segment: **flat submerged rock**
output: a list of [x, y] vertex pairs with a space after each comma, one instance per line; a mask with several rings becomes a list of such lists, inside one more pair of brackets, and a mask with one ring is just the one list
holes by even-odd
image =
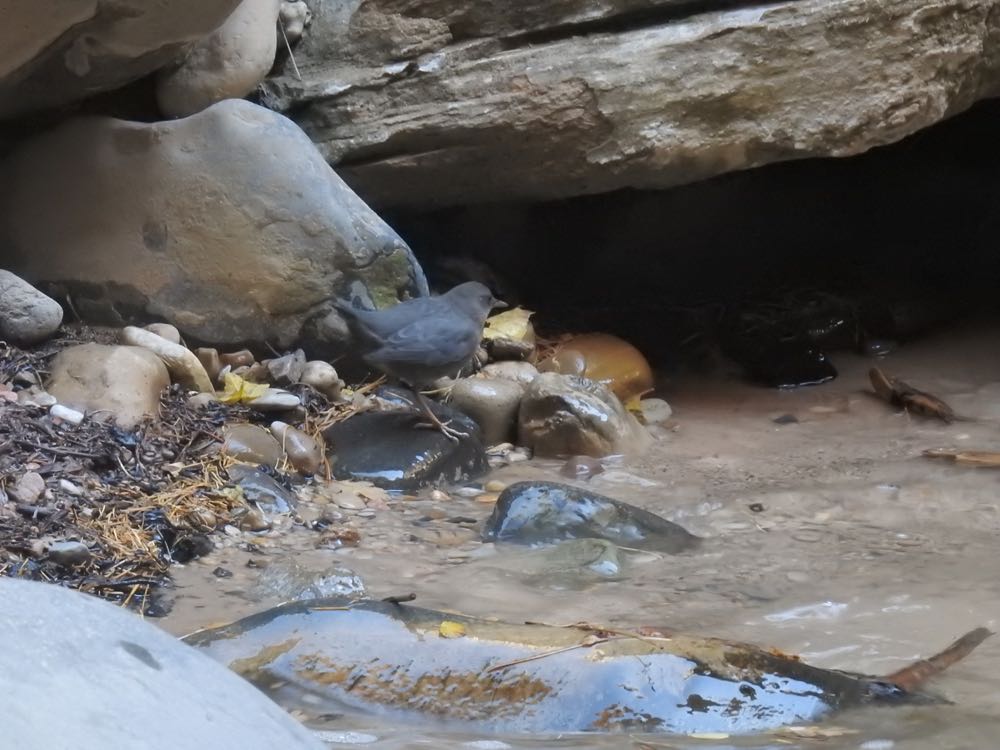
[[835, 710], [855, 705], [928, 699], [880, 679], [812, 667], [795, 658], [744, 644], [665, 631], [603, 631], [597, 628], [509, 624], [381, 601], [332, 599], [286, 604], [223, 627], [192, 634], [186, 640], [276, 697], [326, 713], [365, 713], [389, 721], [449, 726], [456, 729], [498, 732], [581, 732], [751, 733], [821, 718]]

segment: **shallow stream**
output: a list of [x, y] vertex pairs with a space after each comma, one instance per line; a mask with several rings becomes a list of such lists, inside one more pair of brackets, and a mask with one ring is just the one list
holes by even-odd
[[[368, 518], [354, 519], [363, 534], [358, 547], [315, 550], [316, 533], [302, 528], [259, 540], [259, 553], [228, 547], [175, 571], [177, 590], [174, 611], [158, 624], [176, 634], [230, 621], [280, 602], [280, 595], [253, 594], [260, 569], [246, 566], [250, 559], [289, 560], [316, 571], [341, 565], [359, 574], [371, 596], [416, 593], [417, 605], [509, 620], [565, 624], [583, 621], [619, 626], [660, 625], [776, 647], [820, 666], [882, 675], [939, 650], [970, 628], [1000, 624], [1000, 562], [996, 551], [1000, 520], [1000, 469], [969, 468], [920, 456], [923, 450], [937, 446], [1000, 451], [1000, 350], [996, 328], [981, 328], [931, 339], [903, 348], [878, 363], [885, 371], [947, 400], [957, 413], [977, 419], [947, 424], [897, 412], [871, 395], [866, 372], [873, 361], [846, 353], [834, 357], [841, 377], [823, 386], [780, 392], [746, 386], [734, 380], [670, 379], [658, 391], [674, 408], [674, 421], [645, 456], [608, 463], [608, 470], [581, 485], [656, 512], [707, 539], [701, 549], [686, 555], [632, 557], [622, 580], [594, 582], [538, 573], [528, 553], [479, 543], [477, 526], [492, 506], [470, 498], [402, 500]], [[376, 717], [308, 721], [335, 747], [358, 742], [374, 748], [705, 748], [863, 748], [867, 750], [995, 747], [1000, 729], [1000, 638], [994, 638], [932, 683], [954, 705], [868, 709], [838, 715], [819, 726], [832, 738], [800, 737], [788, 732], [751, 737], [581, 736], [535, 738], [459, 735], [385, 724]], [[570, 481], [559, 475], [560, 462], [535, 460], [498, 469], [487, 479]], [[780, 425], [773, 419], [790, 413], [799, 421]], [[234, 574], [227, 579], [212, 574], [220, 566]]]

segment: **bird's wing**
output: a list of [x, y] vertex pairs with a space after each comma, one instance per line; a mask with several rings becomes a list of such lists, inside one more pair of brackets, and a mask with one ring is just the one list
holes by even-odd
[[410, 300], [382, 310], [367, 310], [356, 308], [342, 302], [335, 302], [334, 306], [350, 320], [363, 329], [366, 334], [381, 340], [388, 339], [416, 319], [427, 317], [440, 313], [442, 305], [440, 298], [434, 297], [424, 297]]
[[416, 320], [401, 328], [384, 340], [383, 346], [370, 354], [371, 359], [404, 363], [423, 364], [431, 367], [443, 366], [466, 359], [472, 355], [481, 340], [483, 330], [474, 328], [467, 317], [459, 315], [438, 315]]

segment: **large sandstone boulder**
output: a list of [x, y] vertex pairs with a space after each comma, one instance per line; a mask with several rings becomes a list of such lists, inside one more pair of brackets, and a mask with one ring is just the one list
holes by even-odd
[[221, 24], [237, 5], [240, 0], [172, 0], [168, 3], [145, 0], [45, 0], [11, 0], [0, 5], [0, 119], [70, 102], [126, 84], [160, 68]]
[[243, 97], [253, 90], [273, 66], [276, 48], [276, 29], [280, 0], [243, 0], [222, 26], [196, 45], [178, 67], [163, 69], [158, 76], [156, 95], [161, 110], [166, 116], [179, 117], [191, 115], [222, 99]]
[[4, 712], [4, 746], [24, 750], [135, 748], [145, 750], [170, 750], [204, 747], [216, 750], [323, 750], [323, 743], [250, 684], [195, 649], [180, 642], [139, 617], [110, 604], [58, 586], [0, 577], [0, 638], [5, 646], [0, 655], [0, 689], [9, 697]]
[[302, 80], [290, 69], [270, 83], [270, 106], [287, 108], [351, 185], [378, 206], [426, 206], [513, 198], [539, 200], [631, 187], [663, 188], [730, 171], [793, 158], [852, 155], [899, 139], [997, 93], [1000, 80], [1000, 0], [990, 0], [803, 0], [771, 4], [714, 0], [692, 3], [687, 0], [529, 0], [523, 3], [471, 3], [466, 0], [373, 0], [348, 7], [338, 0], [312, 2], [313, 25], [294, 52]]
[[300, 129], [287, 118], [242, 100], [225, 100], [187, 119], [150, 124], [95, 117], [74, 119], [21, 145], [0, 167], [0, 245], [9, 251], [8, 267], [56, 295], [68, 297], [79, 314], [91, 321], [119, 324], [147, 317], [168, 320], [187, 336], [207, 342], [268, 341], [277, 346], [287, 346], [325, 300], [339, 294], [383, 306], [406, 294], [427, 294], [423, 274], [405, 243], [333, 172]]

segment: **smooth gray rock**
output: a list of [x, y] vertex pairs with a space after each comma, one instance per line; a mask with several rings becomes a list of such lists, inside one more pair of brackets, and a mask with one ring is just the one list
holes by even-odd
[[[131, 122], [105, 117], [78, 117], [19, 145], [0, 166], [0, 243], [9, 255], [11, 270], [71, 294], [76, 311], [89, 322], [117, 324], [154, 318], [172, 323], [186, 336], [206, 344], [264, 340], [283, 348], [299, 337], [305, 320], [325, 314], [321, 305], [336, 296], [361, 298], [371, 305], [386, 307], [402, 297], [428, 294], [424, 276], [407, 245], [329, 167], [306, 136], [291, 120], [247, 101], [229, 99], [183, 120], [149, 123]], [[57, 185], [60, 197], [58, 220], [53, 219], [51, 196]]]
[[482, 537], [484, 541], [532, 545], [550, 544], [569, 539], [603, 539], [625, 547], [676, 554], [696, 547], [701, 541], [682, 527], [646, 510], [594, 492], [554, 482], [516, 482], [502, 491], [490, 517], [484, 523]]
[[216, 750], [322, 750], [324, 746], [304, 728], [252, 686], [207, 657], [132, 614], [110, 604], [57, 586], [0, 577], [0, 690], [7, 698], [0, 713], [3, 720], [4, 746], [21, 750], [108, 750], [113, 747], [134, 750], [173, 750], [204, 747]]
[[662, 188], [786, 159], [853, 155], [900, 139], [997, 94], [1000, 77], [1000, 21], [995, 0], [860, 0], [760, 3], [753, 0], [529, 0], [513, 3], [454, 0], [370, 0], [364, 3], [318, 0], [310, 3], [315, 20], [295, 51], [301, 81], [289, 65], [270, 86], [274, 106], [288, 109], [350, 184], [376, 205], [422, 208], [482, 201], [541, 200], [627, 188]]
[[7, 271], [0, 270], [0, 337], [16, 344], [29, 345], [42, 341], [56, 332], [62, 322], [63, 312], [59, 303], [36, 289], [18, 276]]

